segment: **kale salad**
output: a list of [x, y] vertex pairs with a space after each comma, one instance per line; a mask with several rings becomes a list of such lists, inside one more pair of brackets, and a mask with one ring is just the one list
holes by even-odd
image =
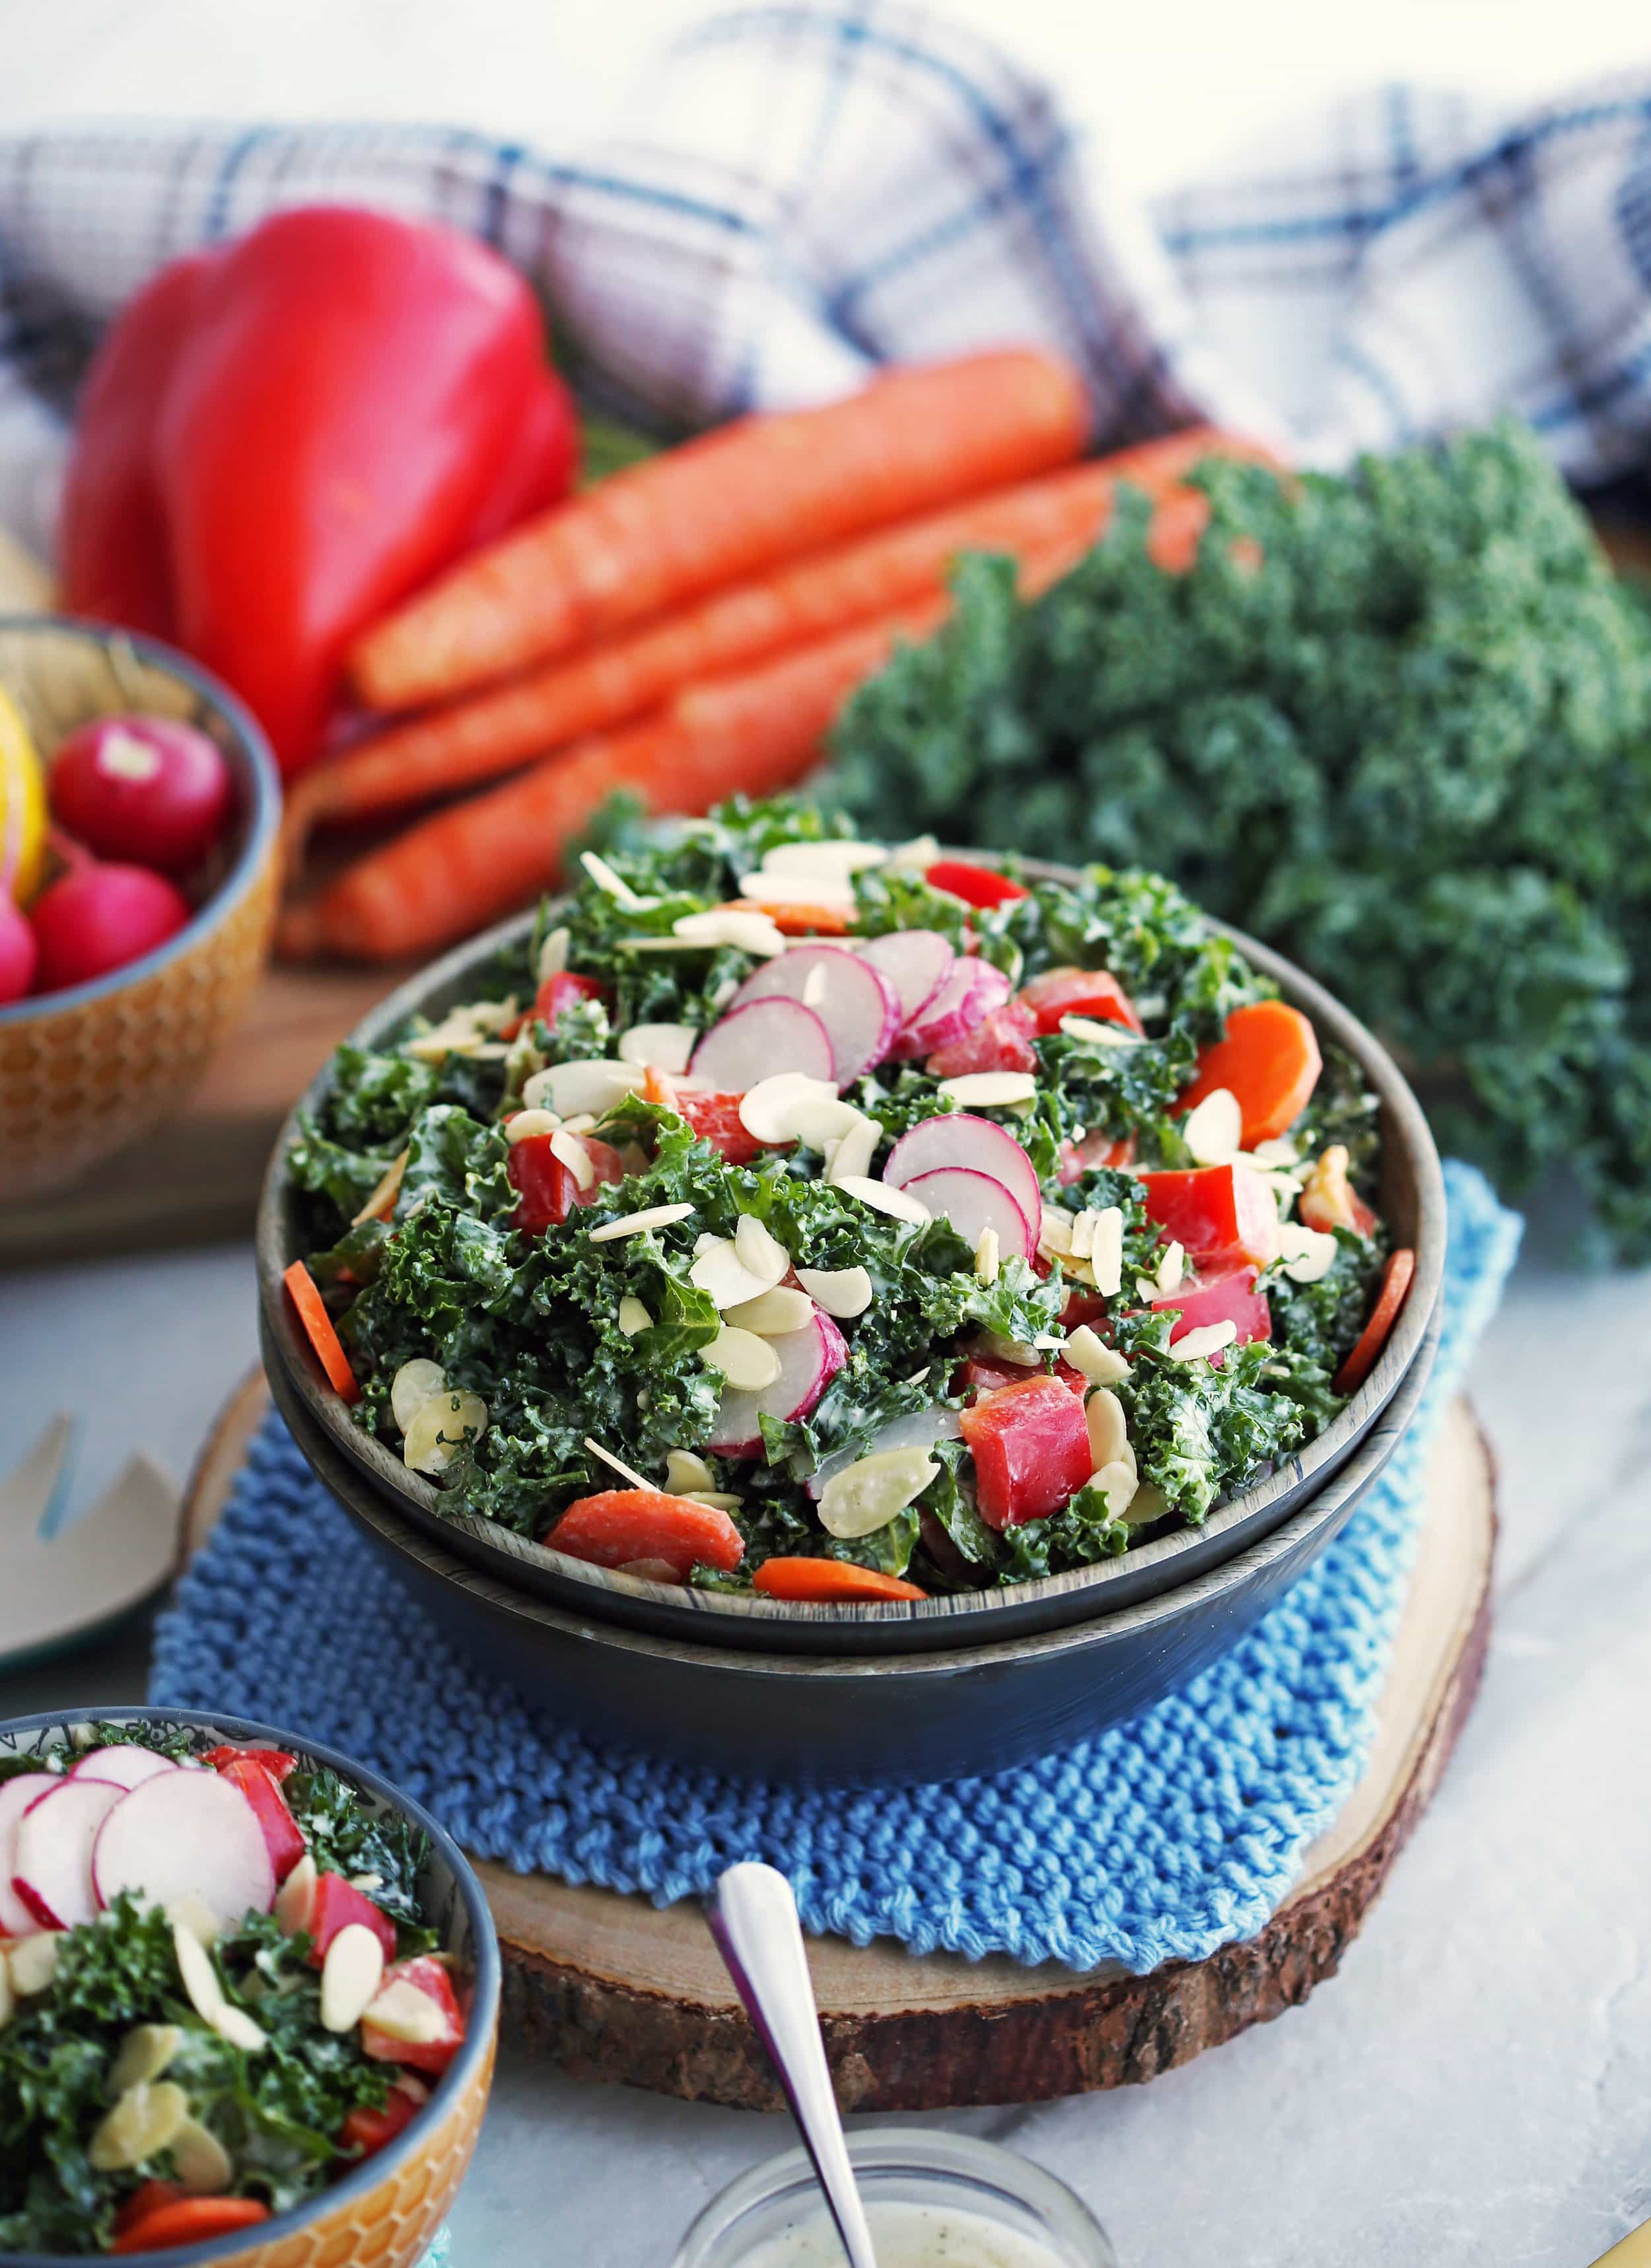
[[276, 1749], [213, 1746], [196, 1731], [123, 1722], [78, 1727], [38, 1749], [0, 1757], [0, 2252], [145, 2252], [240, 2235], [313, 2197], [408, 2126], [463, 2041], [468, 1993], [420, 1898], [426, 1837], [405, 1818], [380, 1813], [335, 1773]]
[[1088, 1565], [1207, 1513], [1323, 1429], [1374, 1362], [1409, 1285], [1414, 1256], [1393, 1250], [1371, 1204], [1379, 1160], [1375, 1107], [1356, 1073], [1168, 880], [1095, 866], [1071, 883], [943, 858], [932, 841], [888, 850], [789, 799], [666, 822], [585, 854], [579, 887], [470, 982], [464, 998], [368, 1051], [346, 1045], [287, 1159], [301, 1219], [287, 1285], [324, 1372], [361, 1425], [462, 1509], [574, 1557], [652, 1579], [807, 1601], [905, 1599], [1043, 1576]]

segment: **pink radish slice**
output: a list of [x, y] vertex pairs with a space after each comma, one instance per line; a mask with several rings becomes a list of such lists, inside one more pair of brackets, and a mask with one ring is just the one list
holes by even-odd
[[996, 1231], [1001, 1253], [1030, 1261], [1036, 1248], [1036, 1235], [1006, 1184], [981, 1171], [953, 1166], [918, 1174], [905, 1184], [908, 1194], [924, 1204], [932, 1215], [945, 1215], [956, 1233], [971, 1245], [977, 1245], [984, 1228]]
[[92, 1870], [98, 1900], [106, 1906], [122, 1890], [130, 1891], [144, 1903], [166, 1906], [192, 1893], [227, 1927], [250, 1910], [268, 1911], [276, 1890], [274, 1872], [257, 1815], [236, 1785], [213, 1772], [179, 1771], [153, 1777], [118, 1799], [103, 1824], [92, 1852]]
[[93, 1886], [92, 1853], [97, 1837], [111, 1811], [125, 1800], [125, 1791], [110, 1784], [70, 1777], [58, 1781], [26, 1809], [17, 1831], [12, 1887], [40, 1927], [69, 1928], [94, 1919], [98, 1905]]
[[9, 1937], [31, 1933], [38, 1926], [36, 1918], [12, 1887], [18, 1834], [24, 1814], [38, 1800], [65, 1783], [56, 1776], [46, 1773], [23, 1773], [0, 1784], [0, 1934]]
[[773, 1337], [769, 1342], [780, 1361], [779, 1375], [761, 1391], [725, 1391], [714, 1432], [707, 1446], [720, 1454], [744, 1457], [761, 1457], [763, 1449], [760, 1420], [763, 1415], [783, 1420], [805, 1417], [814, 1408], [830, 1379], [847, 1362], [847, 1346], [831, 1317], [817, 1310], [812, 1322], [802, 1329]]
[[899, 1035], [898, 1050], [902, 1055], [925, 1056], [968, 1035], [994, 1009], [1009, 998], [1012, 989], [1006, 976], [992, 964], [966, 956], [954, 964], [954, 970], [927, 1008]]
[[897, 998], [902, 1024], [909, 1024], [928, 1005], [954, 965], [957, 957], [949, 941], [937, 932], [917, 929], [893, 932], [865, 940], [855, 948], [859, 955], [893, 986]]
[[886, 1057], [902, 1020], [897, 991], [892, 983], [860, 954], [835, 945], [814, 945], [797, 947], [762, 965], [741, 987], [730, 1005], [730, 1015], [748, 1003], [779, 996], [804, 1004], [815, 1012], [829, 1037], [838, 1087], [845, 1086]]
[[795, 999], [773, 997], [741, 1002], [738, 996], [728, 1010], [704, 1036], [693, 1053], [689, 1067], [690, 1076], [725, 1094], [743, 1094], [764, 1079], [784, 1072], [796, 1072], [829, 1082], [835, 1079], [835, 1054], [822, 1018]]
[[158, 1774], [181, 1769], [172, 1759], [134, 1744], [123, 1744], [89, 1750], [70, 1768], [70, 1779], [86, 1779], [129, 1789]]
[[1006, 1185], [1033, 1229], [1041, 1223], [1042, 1191], [1036, 1168], [1020, 1142], [1002, 1124], [967, 1113], [953, 1113], [920, 1121], [896, 1143], [883, 1168], [882, 1178], [893, 1187], [908, 1187], [918, 1176], [943, 1168], [959, 1167], [986, 1174]]

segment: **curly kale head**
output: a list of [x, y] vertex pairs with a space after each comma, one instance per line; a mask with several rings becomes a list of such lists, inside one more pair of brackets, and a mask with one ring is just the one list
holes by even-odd
[[975, 556], [959, 567], [955, 615], [932, 641], [902, 652], [851, 703], [835, 734], [834, 796], [871, 834], [929, 828], [954, 842], [1168, 871], [1201, 903], [1279, 945], [1377, 1026], [1438, 1090], [1441, 1131], [1514, 1185], [1563, 1160], [1582, 1176], [1603, 1234], [1625, 1258], [1651, 1256], [1651, 629], [1618, 588], [1582, 517], [1532, 436], [1507, 423], [1444, 447], [1362, 461], [1348, 475], [1279, 478], [1263, 468], [1211, 460], [1194, 477], [1211, 499], [1211, 526], [1190, 572], [1168, 577], [1147, 557], [1146, 503], [1125, 497], [1102, 544], [1041, 600], [1021, 605], [1010, 562]]

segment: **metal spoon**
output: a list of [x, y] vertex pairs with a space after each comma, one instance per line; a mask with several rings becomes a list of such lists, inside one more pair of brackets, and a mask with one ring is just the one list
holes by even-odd
[[720, 1874], [709, 1918], [711, 1931], [742, 2001], [767, 2051], [820, 2183], [851, 2268], [878, 2268], [832, 2089], [794, 1898], [786, 1877], [765, 1864], [738, 1863]]

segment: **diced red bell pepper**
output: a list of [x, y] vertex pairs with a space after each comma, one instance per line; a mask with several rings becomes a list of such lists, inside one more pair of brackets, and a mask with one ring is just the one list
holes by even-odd
[[1139, 1035], [1144, 1028], [1127, 994], [1115, 977], [1106, 971], [1086, 971], [1074, 968], [1058, 968], [1043, 972], [1022, 987], [1018, 998], [1035, 1012], [1038, 1032], [1047, 1035], [1057, 1031], [1064, 1016], [1077, 1015], [1095, 1020], [1115, 1022]]
[[510, 1145], [508, 1170], [512, 1183], [521, 1194], [513, 1218], [513, 1226], [526, 1234], [537, 1235], [565, 1220], [572, 1208], [596, 1203], [603, 1185], [615, 1183], [624, 1179], [624, 1164], [612, 1146], [591, 1136], [578, 1137], [590, 1155], [596, 1174], [589, 1188], [581, 1190], [572, 1173], [553, 1154], [550, 1135], [542, 1135]]
[[1086, 1324], [1094, 1325], [1106, 1316], [1108, 1301], [1100, 1294], [1080, 1286], [1070, 1289], [1059, 1319], [1062, 1328], [1069, 1333]]
[[433, 1956], [424, 1955], [393, 1965], [386, 1970], [381, 1990], [402, 1981], [426, 1995], [439, 2011], [445, 2025], [440, 2036], [431, 2042], [411, 2042], [395, 2039], [364, 2020], [360, 2031], [362, 2051], [370, 2058], [433, 2073], [444, 2072], [464, 2041], [466, 2023], [446, 1966]]
[[309, 1926], [312, 1941], [308, 1960], [311, 1966], [321, 1969], [332, 1941], [344, 1927], [357, 1923], [372, 1930], [382, 1946], [387, 1962], [394, 1960], [397, 1936], [392, 1919], [360, 1891], [337, 1873], [326, 1870], [318, 1878]]
[[264, 1748], [243, 1748], [232, 1745], [223, 1745], [205, 1752], [201, 1761], [207, 1766], [220, 1771], [229, 1764], [247, 1759], [260, 1765], [279, 1784], [297, 1769], [298, 1758], [290, 1753]]
[[306, 1854], [306, 1845], [276, 1778], [263, 1765], [249, 1757], [239, 1757], [220, 1768], [218, 1776], [234, 1785], [247, 1800], [258, 1821], [278, 1885]]
[[631, 1488], [604, 1491], [573, 1501], [542, 1539], [549, 1547], [599, 1566], [624, 1567], [639, 1561], [655, 1560], [669, 1567], [682, 1582], [698, 1563], [726, 1572], [738, 1565], [745, 1550], [742, 1535], [726, 1511], [660, 1491]]
[[1278, 1213], [1271, 1186], [1263, 1175], [1242, 1166], [1223, 1165], [1183, 1170], [1147, 1173], [1139, 1177], [1148, 1218], [1212, 1275], [1217, 1259], [1253, 1262], [1258, 1268], [1271, 1264], [1279, 1250]]
[[739, 1117], [740, 1095], [722, 1093], [698, 1093], [674, 1090], [674, 1108], [684, 1117], [698, 1137], [711, 1144], [730, 1166], [749, 1165], [763, 1153], [766, 1146], [749, 1133]]
[[940, 860], [926, 867], [924, 877], [930, 887], [961, 899], [973, 906], [988, 909], [1031, 895], [1024, 886], [994, 871], [958, 860]]
[[1179, 1310], [1168, 1337], [1171, 1345], [1192, 1329], [1230, 1320], [1237, 1328], [1236, 1344], [1271, 1338], [1271, 1314], [1267, 1297], [1257, 1289], [1257, 1270], [1252, 1266], [1216, 1276], [1186, 1281], [1174, 1292], [1160, 1293], [1151, 1303], [1155, 1311]]
[[1064, 1141], [1058, 1162], [1057, 1177], [1061, 1187], [1068, 1187], [1077, 1182], [1086, 1171], [1097, 1167], [1124, 1168], [1132, 1164], [1137, 1152], [1133, 1132], [1117, 1139], [1098, 1133], [1087, 1136], [1081, 1144]]
[[120, 2255], [173, 2249], [239, 2234], [269, 2219], [269, 2206], [261, 2199], [241, 2196], [181, 2195], [152, 2207], [116, 2234], [110, 2251]]
[[405, 2130], [424, 2106], [424, 2096], [415, 2095], [410, 2088], [398, 2084], [392, 2088], [383, 2107], [357, 2106], [348, 2114], [339, 2132], [338, 2141], [342, 2149], [356, 2151], [364, 2158], [376, 2154]]
[[186, 2194], [179, 2183], [163, 2179], [151, 2179], [145, 2181], [117, 2206], [113, 2222], [116, 2235], [122, 2235], [147, 2214], [181, 2198]]
[[1042, 1518], [1060, 1508], [1091, 1476], [1092, 1458], [1082, 1398], [1057, 1379], [1042, 1374], [990, 1392], [960, 1415], [961, 1430], [974, 1459], [977, 1506], [983, 1519], [995, 1529]]
[[947, 1079], [976, 1072], [1004, 1071], [1036, 1071], [1039, 1061], [1029, 1042], [1036, 1027], [1032, 1012], [1013, 1000], [991, 1012], [971, 1033], [942, 1047], [927, 1058], [925, 1068], [932, 1078]]

